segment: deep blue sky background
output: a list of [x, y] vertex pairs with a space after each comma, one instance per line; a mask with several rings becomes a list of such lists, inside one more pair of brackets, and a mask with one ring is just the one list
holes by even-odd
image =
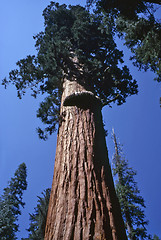
[[[160, 204], [161, 194], [161, 182], [160, 178], [161, 168], [161, 110], [159, 104], [159, 99], [161, 95], [161, 85], [153, 80], [154, 76], [150, 71], [146, 73], [140, 72], [128, 62], [129, 54], [125, 48], [125, 62], [130, 68], [132, 74], [139, 84], [139, 94], [128, 98], [126, 103], [121, 106], [117, 106], [113, 105], [113, 108], [105, 107], [103, 114], [106, 127], [108, 131], [107, 144], [109, 151], [110, 162], [114, 151], [113, 143], [111, 139], [111, 132], [113, 127], [122, 144], [124, 145], [124, 153], [130, 164], [137, 172], [136, 181], [147, 206], [146, 211], [146, 216], [149, 221], [148, 231], [152, 234], [158, 234], [161, 238], [161, 208]], [[29, 213], [32, 213], [37, 201], [37, 197], [45, 189], [51, 186], [54, 167], [54, 160], [56, 145], [56, 133], [45, 142], [39, 139], [36, 132], [36, 128], [41, 125], [40, 120], [36, 118], [36, 111], [42, 98], [40, 95], [36, 100], [30, 97], [29, 90], [22, 100], [18, 100], [16, 90], [13, 86], [9, 86], [7, 90], [0, 86], [0, 111], [1, 115], [0, 120], [0, 195], [8, 181], [13, 175], [20, 163], [25, 162], [28, 170], [28, 188], [24, 195], [24, 200], [26, 203], [25, 209], [22, 210], [22, 215], [20, 218], [20, 232], [17, 239], [28, 236], [25, 230], [29, 225]], [[1, 31], [0, 46], [0, 78], [8, 77], [8, 72], [16, 67], [16, 61], [30, 54], [35, 54], [34, 41], [31, 37], [43, 29], [43, 22], [42, 11], [51, 2], [48, 0], [9, 0], [0, 2], [0, 27]], [[85, 0], [65, 1], [66, 4], [85, 4]], [[62, 0], [58, 2], [64, 3]], [[121, 46], [120, 42], [117, 43]]]

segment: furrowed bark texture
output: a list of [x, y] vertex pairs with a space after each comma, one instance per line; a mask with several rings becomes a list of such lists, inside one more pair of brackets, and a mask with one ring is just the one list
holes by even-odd
[[45, 236], [45, 240], [127, 240], [126, 236], [124, 226], [118, 201], [115, 191], [110, 167], [109, 165], [108, 154], [106, 146], [102, 121], [101, 108], [99, 104], [93, 104], [87, 107], [83, 105], [79, 104], [79, 106], [63, 106], [63, 102], [65, 98], [74, 92], [80, 92], [84, 90], [80, 85], [75, 82], [66, 81], [64, 85], [64, 92], [62, 98], [61, 112], [62, 118], [59, 129], [57, 143], [54, 173], [52, 188], [49, 204]]

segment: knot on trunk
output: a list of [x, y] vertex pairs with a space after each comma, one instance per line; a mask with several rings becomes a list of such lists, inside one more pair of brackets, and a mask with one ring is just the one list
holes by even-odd
[[92, 92], [88, 91], [83, 91], [81, 92], [75, 92], [72, 94], [66, 97], [63, 103], [64, 106], [76, 106], [81, 108], [86, 109], [98, 106], [102, 108], [102, 103], [101, 99], [97, 96], [95, 96]]

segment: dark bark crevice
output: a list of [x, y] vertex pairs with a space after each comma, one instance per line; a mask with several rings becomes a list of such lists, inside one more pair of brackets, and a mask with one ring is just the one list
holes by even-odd
[[95, 233], [95, 229], [96, 215], [96, 209], [94, 199], [93, 200], [92, 205], [92, 209], [90, 218], [91, 224], [90, 225], [89, 236], [89, 240], [93, 240]]

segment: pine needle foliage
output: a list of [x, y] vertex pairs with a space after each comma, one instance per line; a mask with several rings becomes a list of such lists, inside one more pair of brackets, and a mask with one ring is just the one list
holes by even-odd
[[156, 74], [155, 80], [159, 82], [161, 81], [161, 20], [157, 16], [157, 12], [161, 13], [159, 9], [161, 5], [161, 0], [134, 0], [130, 1], [124, 0], [123, 1], [117, 0], [101, 0], [95, 1], [91, 0], [87, 1], [88, 5], [89, 5], [95, 2], [97, 7], [102, 9], [102, 11], [105, 11], [109, 18], [114, 24], [114, 30], [117, 36], [118, 36], [124, 40], [124, 44], [131, 50], [131, 56], [130, 58], [135, 66], [146, 71], [149, 69]]
[[47, 214], [49, 201], [50, 195], [50, 189], [47, 189], [42, 192], [42, 196], [40, 198], [38, 195], [38, 201], [37, 205], [34, 210], [34, 213], [32, 214], [30, 214], [30, 227], [27, 229], [29, 233], [29, 237], [24, 239], [25, 240], [43, 240], [44, 238], [45, 229], [46, 221]]
[[[17, 69], [13, 70], [9, 73], [9, 78], [3, 80], [3, 85], [7, 86], [10, 82], [16, 86], [19, 99], [23, 96], [29, 87], [32, 91], [31, 95], [35, 97], [39, 94], [44, 94], [47, 96], [40, 105], [37, 115], [47, 127], [43, 130], [38, 128], [39, 137], [46, 139], [46, 133], [52, 134], [56, 130], [56, 125], [60, 119], [59, 115], [60, 101], [63, 89], [63, 84], [64, 78], [79, 82], [84, 85], [86, 89], [91, 91], [101, 99], [104, 105], [108, 104], [109, 100], [118, 96], [115, 103], [120, 104], [125, 102], [127, 97], [137, 93], [137, 84], [130, 74], [128, 67], [123, 64], [123, 55], [122, 51], [118, 50], [114, 40], [114, 35], [111, 21], [107, 22], [105, 16], [98, 10], [91, 14], [87, 9], [78, 5], [74, 6], [51, 2], [43, 12], [44, 20], [44, 31], [41, 32], [34, 36], [37, 55], [33, 56], [29, 55], [25, 58], [17, 62]], [[72, 62], [74, 57], [78, 59], [78, 64]]]
[[127, 19], [136, 19], [138, 15], [138, 14], [145, 13], [149, 10], [151, 10], [151, 6], [152, 8], [153, 4], [157, 4], [160, 5], [161, 3], [161, 1], [159, 0], [131, 0], [130, 2], [127, 0], [87, 0], [87, 5], [89, 8], [92, 4], [96, 4], [96, 5], [101, 7], [107, 12], [112, 12], [115, 14], [119, 14], [123, 16]]
[[113, 174], [117, 179], [115, 184], [117, 196], [118, 196], [121, 207], [122, 214], [125, 224], [127, 232], [128, 238], [131, 240], [147, 239], [151, 239], [151, 237], [147, 232], [147, 228], [148, 221], [145, 220], [145, 215], [144, 211], [145, 207], [145, 203], [143, 198], [144, 197], [140, 196], [140, 192], [137, 186], [137, 182], [135, 181], [136, 171], [135, 171], [130, 167], [128, 162], [123, 156], [122, 147], [120, 143], [118, 141], [114, 132], [113, 130], [113, 138], [115, 146], [115, 153], [113, 159]]
[[19, 224], [17, 223], [18, 219], [18, 216], [22, 214], [20, 208], [25, 206], [25, 204], [22, 199], [24, 190], [28, 189], [27, 188], [27, 182], [26, 180], [27, 176], [26, 167], [25, 163], [22, 163], [18, 168], [15, 173], [14, 175], [8, 183], [8, 187], [4, 188], [3, 193], [0, 197], [0, 239], [3, 240], [13, 240], [17, 239], [16, 235], [16, 231], [17, 233], [19, 229]]

